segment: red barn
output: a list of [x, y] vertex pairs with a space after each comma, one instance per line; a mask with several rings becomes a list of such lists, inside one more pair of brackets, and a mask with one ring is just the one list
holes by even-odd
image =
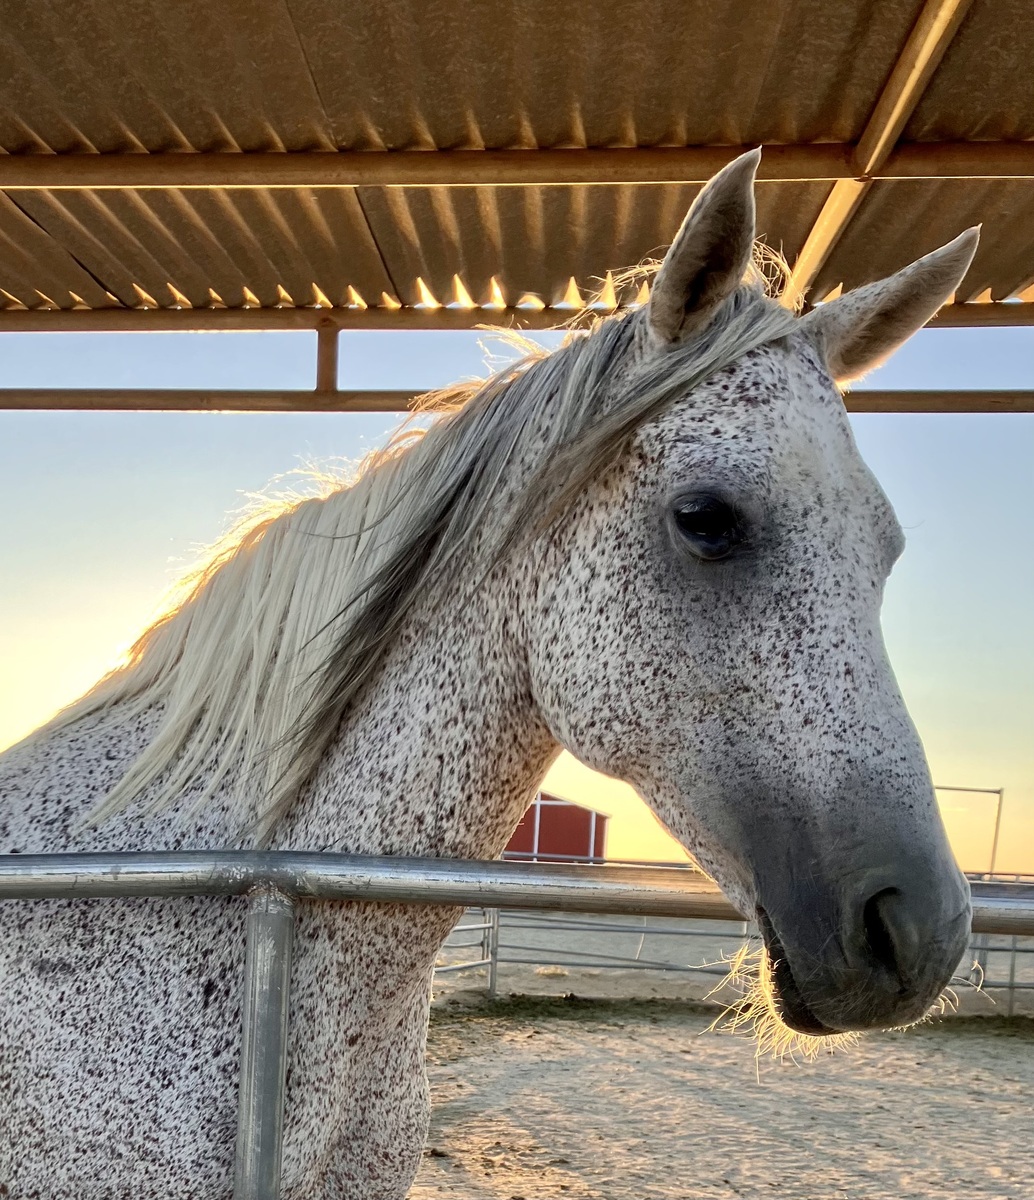
[[577, 804], [540, 792], [525, 814], [504, 851], [503, 857], [528, 861], [605, 862], [607, 816]]

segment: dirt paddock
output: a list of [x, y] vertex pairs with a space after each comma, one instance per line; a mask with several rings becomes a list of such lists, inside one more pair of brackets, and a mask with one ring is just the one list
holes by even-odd
[[619, 1001], [516, 997], [493, 1002], [457, 991], [434, 1006], [427, 1054], [434, 1108], [428, 1145], [412, 1200], [446, 1196], [472, 1200], [687, 1200], [695, 1198], [924, 1200], [965, 1197], [969, 1200], [1030, 1200], [1034, 1191], [1034, 1019], [956, 1018], [866, 1039], [853, 1047], [809, 1063], [755, 1061], [752, 1043], [739, 1036], [706, 1032], [716, 1010], [671, 1000]]

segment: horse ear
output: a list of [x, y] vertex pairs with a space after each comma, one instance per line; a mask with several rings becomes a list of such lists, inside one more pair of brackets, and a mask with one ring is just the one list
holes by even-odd
[[830, 373], [838, 383], [847, 383], [877, 366], [927, 322], [954, 293], [968, 270], [976, 251], [980, 230], [978, 226], [969, 229], [939, 249], [919, 259], [895, 275], [857, 289], [810, 312], [799, 322], [799, 329], [807, 334], [823, 354]]
[[754, 179], [762, 151], [758, 149], [737, 157], [707, 183], [691, 206], [652, 283], [647, 320], [653, 342], [666, 347], [703, 327], [740, 283], [752, 258], [755, 231]]

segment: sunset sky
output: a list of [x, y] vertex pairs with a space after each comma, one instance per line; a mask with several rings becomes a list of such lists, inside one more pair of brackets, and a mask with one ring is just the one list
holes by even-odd
[[[398, 419], [388, 415], [98, 413], [0, 413], [0, 746], [14, 742], [91, 684], [146, 620], [161, 592], [250, 492], [303, 463], [358, 457], [386, 436]], [[908, 537], [908, 549], [889, 582], [884, 621], [891, 658], [940, 785], [1006, 789], [998, 870], [1034, 872], [1034, 415], [865, 415], [852, 418], [861, 449], [893, 501]], [[1, 335], [2, 386], [311, 387], [315, 334]], [[1031, 387], [1034, 380], [1034, 330], [925, 330], [865, 387]], [[483, 334], [453, 333], [349, 333], [342, 338], [342, 386], [423, 389], [484, 372]], [[619, 857], [669, 857], [661, 830], [624, 790], [566, 763], [550, 781], [560, 793], [612, 813], [610, 852]], [[988, 869], [995, 798], [943, 792], [942, 803], [958, 857], [965, 869]]]

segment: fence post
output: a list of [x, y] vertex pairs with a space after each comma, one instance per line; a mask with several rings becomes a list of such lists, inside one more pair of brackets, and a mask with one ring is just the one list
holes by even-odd
[[1011, 949], [1009, 979], [1009, 994], [1007, 1014], [1011, 1018], [1014, 1014], [1015, 1009], [1016, 987], [1016, 978], [1018, 943], [1018, 938], [1014, 934], [1011, 939]]
[[490, 998], [495, 998], [497, 991], [500, 913], [499, 909], [492, 909], [488, 914], [491, 925], [489, 932], [489, 949], [488, 994]]
[[974, 954], [975, 964], [979, 969], [982, 978], [986, 978], [989, 959], [989, 937], [985, 934], [977, 934], [972, 937], [971, 949]]
[[281, 1192], [281, 1168], [291, 968], [296, 900], [270, 885], [262, 885], [249, 893], [246, 953], [242, 1010], [242, 1036], [234, 1187], [233, 1200], [279, 1200]]

